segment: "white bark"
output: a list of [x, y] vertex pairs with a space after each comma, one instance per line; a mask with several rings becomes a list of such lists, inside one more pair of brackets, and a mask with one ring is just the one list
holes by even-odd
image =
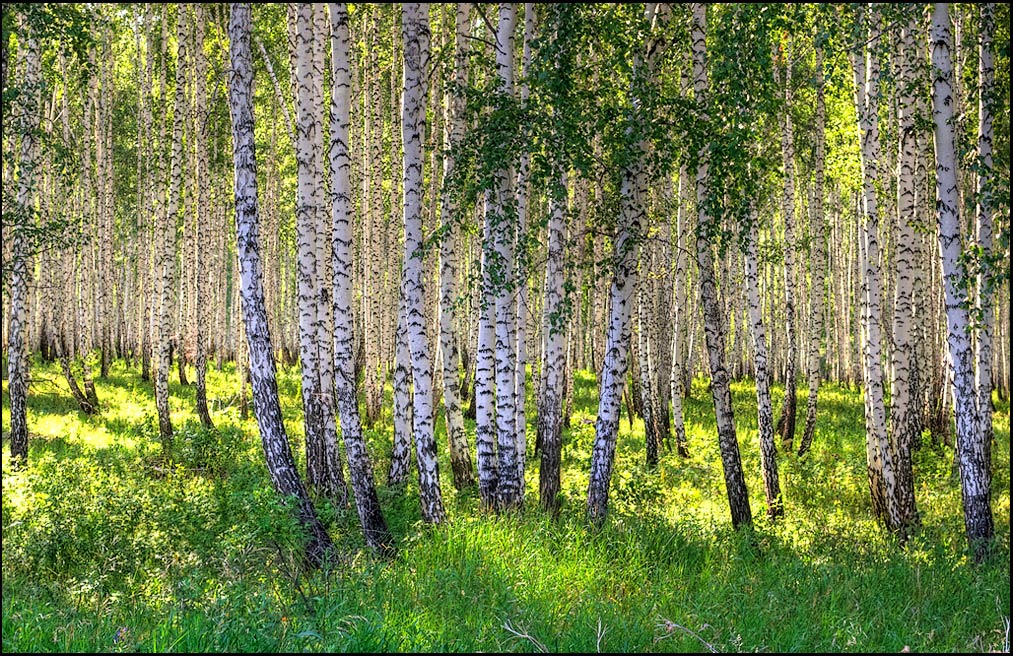
[[894, 226], [893, 242], [895, 277], [893, 307], [893, 345], [891, 361], [891, 443], [896, 457], [897, 499], [902, 527], [917, 523], [911, 456], [912, 448], [920, 433], [918, 395], [918, 369], [915, 355], [917, 319], [914, 303], [914, 283], [918, 274], [918, 236], [914, 228], [918, 222], [914, 182], [915, 151], [915, 103], [913, 89], [918, 61], [913, 32], [918, 25], [910, 13], [900, 33], [898, 73], [898, 135], [897, 220]]
[[825, 288], [826, 240], [823, 203], [825, 152], [825, 121], [826, 115], [824, 95], [823, 48], [817, 44], [815, 57], [816, 71], [816, 95], [814, 185], [811, 207], [811, 224], [810, 228], [811, 248], [810, 266], [811, 280], [809, 299], [810, 322], [806, 370], [808, 389], [806, 419], [799, 451], [800, 457], [809, 450], [815, 433], [820, 375], [820, 347], [824, 334], [824, 312], [826, 307]]
[[350, 169], [351, 163], [348, 143], [351, 101], [350, 42], [348, 26], [349, 17], [345, 3], [330, 3], [332, 88], [329, 161], [332, 180], [332, 210], [333, 232], [331, 247], [334, 293], [333, 301], [334, 323], [333, 345], [335, 393], [357, 511], [367, 545], [375, 549], [389, 551], [393, 549], [393, 539], [385, 522], [375, 488], [373, 470], [362, 431], [356, 394], [353, 364], [354, 324], [352, 316], [352, 208]]
[[229, 25], [231, 72], [229, 78], [229, 103], [233, 130], [237, 243], [244, 319], [249, 351], [254, 407], [268, 468], [275, 490], [284, 497], [293, 498], [297, 517], [310, 535], [306, 550], [307, 559], [314, 565], [321, 565], [328, 557], [334, 546], [318, 518], [298, 475], [285, 432], [277, 388], [275, 367], [263, 293], [263, 272], [259, 250], [259, 219], [258, 215], [252, 84], [253, 76], [250, 47], [250, 8], [248, 4], [234, 3], [231, 7]]
[[947, 329], [947, 343], [953, 375], [952, 387], [956, 419], [957, 457], [960, 473], [966, 534], [977, 559], [984, 556], [994, 535], [994, 525], [990, 502], [990, 464], [980, 423], [974, 377], [974, 362], [966, 303], [966, 291], [961, 282], [961, 243], [956, 151], [954, 141], [954, 105], [956, 100], [953, 87], [954, 69], [950, 53], [952, 41], [947, 3], [936, 3], [933, 10], [930, 40], [933, 81], [932, 100], [935, 144], [938, 233], [944, 280]]
[[[495, 330], [493, 322], [493, 286], [487, 249], [483, 246], [481, 254], [481, 268], [482, 282], [479, 297], [479, 325], [477, 338], [474, 400], [476, 424], [476, 452], [480, 495], [486, 507], [494, 507], [496, 500], [499, 467], [496, 446], [494, 381], [495, 375], [495, 354], [494, 350]], [[491, 220], [485, 219], [483, 241], [487, 245], [491, 240]], [[491, 193], [487, 191], [484, 202], [484, 214], [488, 216]]]
[[[457, 292], [457, 225], [460, 209], [454, 193], [446, 185], [441, 197], [441, 227], [444, 232], [440, 250], [440, 305], [439, 324], [443, 371], [443, 393], [446, 425], [455, 487], [461, 489], [474, 484], [474, 476], [458, 391], [460, 383], [459, 368], [460, 358], [454, 332], [455, 313], [454, 308]], [[454, 148], [464, 136], [464, 96], [457, 88], [446, 91], [444, 134], [444, 185], [455, 174]], [[455, 34], [454, 85], [464, 85], [467, 76], [469, 23], [469, 4], [459, 2], [456, 6]]]
[[[553, 195], [551, 199], [551, 212], [548, 227], [548, 244], [542, 326], [544, 347], [544, 382], [539, 400], [538, 419], [541, 442], [540, 489], [540, 504], [545, 510], [554, 511], [559, 507], [557, 497], [560, 487], [560, 468], [562, 428], [562, 381], [565, 366], [564, 349], [566, 342], [566, 319], [562, 313], [563, 307], [564, 259], [565, 199]], [[561, 195], [566, 193], [566, 173], [560, 176]]]
[[37, 133], [40, 121], [38, 96], [41, 64], [36, 36], [24, 18], [19, 14], [22, 41], [19, 45], [19, 67], [24, 76], [16, 108], [17, 134], [20, 138], [20, 146], [16, 201], [18, 214], [12, 233], [10, 294], [11, 302], [8, 333], [8, 376], [11, 410], [11, 450], [12, 466], [18, 468], [26, 466], [28, 458], [27, 404], [29, 373], [27, 326], [28, 294], [34, 268], [29, 249], [29, 235], [35, 221], [33, 203], [38, 165]]
[[[515, 394], [515, 425], [519, 490], [519, 502], [523, 503], [525, 488], [525, 467], [527, 447], [526, 430], [526, 386], [528, 299], [527, 273], [523, 254], [526, 247], [524, 241], [527, 235], [527, 221], [529, 209], [529, 180], [530, 154], [524, 150], [521, 154], [517, 175], [516, 191], [517, 213], [516, 235], [521, 257], [517, 257], [516, 332]], [[526, 77], [530, 68], [531, 52], [531, 43], [534, 33], [534, 3], [524, 3], [524, 28], [520, 98], [522, 103], [527, 102], [529, 92]]]
[[193, 136], [196, 164], [195, 171], [197, 192], [196, 205], [196, 248], [194, 253], [196, 276], [195, 284], [196, 324], [196, 382], [195, 397], [198, 416], [206, 427], [214, 427], [207, 405], [206, 380], [209, 312], [211, 304], [209, 300], [210, 285], [209, 276], [209, 228], [213, 214], [210, 204], [206, 126], [208, 121], [206, 84], [207, 68], [207, 59], [204, 52], [204, 38], [206, 23], [204, 6], [198, 3], [194, 5], [195, 17], [194, 86], [194, 119]]
[[404, 3], [402, 15], [402, 36], [404, 47], [404, 77], [402, 110], [404, 221], [405, 234], [403, 287], [406, 306], [407, 337], [411, 355], [414, 387], [414, 424], [421, 504], [424, 519], [431, 524], [442, 523], [445, 519], [440, 487], [434, 435], [434, 419], [431, 360], [426, 332], [423, 295], [421, 202], [422, 194], [422, 136], [425, 119], [425, 80], [429, 56], [429, 28], [427, 11], [420, 3]]
[[791, 107], [793, 100], [790, 39], [784, 55], [786, 61], [784, 65], [784, 105], [781, 127], [782, 162], [784, 169], [784, 186], [782, 198], [782, 208], [784, 224], [784, 305], [787, 347], [786, 373], [784, 398], [776, 429], [786, 450], [791, 451], [795, 430], [796, 408], [797, 404], [796, 377], [798, 362], [798, 340], [795, 307], [795, 298], [798, 281], [795, 262], [795, 196], [794, 137]]
[[[645, 198], [648, 173], [647, 168], [648, 143], [643, 139], [635, 143], [629, 161], [621, 170], [620, 205], [613, 254], [614, 272], [611, 285], [610, 308], [604, 359], [601, 370], [598, 415], [596, 423], [586, 510], [588, 521], [599, 526], [604, 522], [607, 510], [610, 480], [613, 467], [620, 414], [620, 405], [629, 364], [632, 314], [637, 282], [637, 263], [646, 220]], [[662, 48], [654, 39], [642, 46], [647, 58], [637, 51], [632, 73], [653, 81], [653, 60]], [[645, 10], [645, 21], [653, 25], [656, 14], [660, 15], [663, 10], [661, 6], [649, 2]], [[634, 116], [639, 102], [634, 95], [630, 111]]]
[[308, 484], [323, 495], [343, 501], [347, 495], [339, 463], [331, 395], [333, 382], [328, 375], [330, 351], [323, 343], [329, 339], [327, 328], [328, 311], [321, 305], [328, 302], [329, 291], [325, 284], [326, 266], [321, 249], [325, 239], [319, 219], [325, 211], [324, 191], [322, 183], [322, 142], [319, 109], [322, 99], [319, 62], [315, 52], [317, 36], [314, 5], [309, 3], [299, 3], [289, 10], [291, 46], [295, 66], [296, 154], [297, 169], [296, 214], [298, 277], [299, 336]]
[[879, 239], [879, 212], [877, 195], [880, 151], [878, 127], [879, 63], [876, 49], [880, 35], [880, 17], [877, 9], [870, 5], [868, 9], [872, 46], [852, 53], [855, 85], [855, 100], [861, 135], [861, 155], [863, 174], [863, 212], [860, 240], [862, 248], [862, 320], [864, 340], [863, 376], [865, 381], [865, 412], [867, 439], [867, 468], [874, 511], [892, 530], [900, 526], [900, 516], [896, 501], [896, 483], [893, 454], [887, 435], [887, 420], [884, 400], [881, 339], [882, 291]]
[[[698, 228], [697, 237], [697, 259], [704, 319], [704, 328], [711, 378], [711, 391], [714, 402], [719, 442], [727, 494], [734, 528], [751, 524], [752, 518], [739, 452], [732, 406], [729, 375], [725, 365], [725, 322], [717, 295], [715, 270], [711, 245], [706, 236], [715, 230], [714, 221], [707, 209], [710, 194], [706, 153], [701, 151], [696, 177]], [[695, 2], [692, 6], [692, 21], [691, 35], [695, 100], [702, 115], [706, 117], [708, 84], [706, 66], [706, 6]]]
[[[496, 418], [498, 463], [497, 504], [500, 509], [519, 507], [522, 502], [521, 482], [519, 472], [516, 427], [516, 326], [516, 302], [514, 296], [516, 278], [515, 259], [515, 234], [512, 223], [516, 209], [512, 167], [495, 172], [494, 201], [486, 215], [486, 221], [492, 221], [491, 237], [495, 270], [495, 296]], [[511, 3], [500, 3], [496, 40], [496, 63], [499, 80], [499, 94], [510, 96], [513, 92], [513, 74], [515, 9]]]
[[[985, 3], [980, 6], [978, 159], [976, 229], [976, 236], [982, 259], [987, 260], [993, 256], [994, 175], [993, 170], [993, 104], [999, 100], [995, 98], [994, 61], [993, 44], [995, 25], [995, 4]], [[981, 323], [976, 340], [976, 381], [980, 427], [986, 451], [986, 464], [991, 462], [990, 452], [993, 435], [992, 424], [992, 338], [995, 327], [995, 321], [992, 283], [988, 275], [990, 269], [983, 267], [976, 280], [977, 305], [981, 316]]]
[[772, 410], [767, 345], [759, 292], [757, 244], [758, 226], [755, 211], [751, 211], [749, 230], [746, 243], [745, 264], [746, 291], [754, 360], [761, 470], [764, 486], [768, 517], [773, 518], [783, 515], [783, 506], [780, 495]]
[[686, 346], [688, 307], [688, 258], [687, 247], [689, 242], [687, 238], [689, 217], [690, 185], [685, 165], [680, 167], [678, 182], [678, 204], [675, 227], [677, 234], [675, 245], [675, 294], [673, 325], [672, 362], [670, 381], [673, 419], [676, 435], [676, 446], [678, 454], [683, 457], [689, 457], [689, 452], [685, 429], [683, 406], [683, 400], [688, 394], [685, 388], [690, 382], [687, 375]]

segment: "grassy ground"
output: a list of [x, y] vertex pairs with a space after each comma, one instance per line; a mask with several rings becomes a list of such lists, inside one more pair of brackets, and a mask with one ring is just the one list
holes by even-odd
[[[179, 464], [169, 471], [159, 464], [153, 392], [135, 373], [116, 363], [108, 380], [97, 382], [103, 413], [90, 419], [77, 411], [55, 366], [35, 366], [29, 412], [31, 467], [12, 474], [6, 435], [3, 460], [2, 651], [540, 651], [902, 651], [982, 651], [1009, 648], [1009, 406], [997, 412], [993, 502], [998, 540], [995, 558], [979, 566], [970, 565], [964, 540], [958, 481], [951, 469], [952, 451], [926, 446], [916, 454], [915, 475], [924, 528], [904, 549], [872, 520], [866, 480], [861, 396], [829, 383], [820, 390], [820, 418], [812, 454], [803, 461], [784, 455], [779, 460], [787, 517], [774, 526], [763, 519], [754, 394], [749, 382], [733, 384], [736, 418], [756, 527], [739, 534], [730, 530], [711, 402], [699, 380], [686, 410], [692, 458], [663, 454], [659, 471], [650, 473], [643, 464], [642, 427], [622, 420], [607, 526], [595, 535], [582, 522], [595, 409], [593, 375], [579, 375], [572, 428], [564, 437], [562, 514], [555, 522], [537, 509], [537, 459], [528, 462], [526, 511], [500, 518], [480, 513], [475, 491], [455, 492], [445, 452], [440, 459], [449, 524], [432, 530], [421, 523], [415, 486], [401, 493], [380, 486], [381, 501], [400, 548], [394, 562], [379, 561], [364, 551], [354, 509], [319, 506], [344, 556], [329, 572], [298, 571], [299, 532], [272, 493], [253, 421], [239, 421], [233, 372], [209, 372], [209, 394], [219, 431], [207, 433], [193, 420], [193, 389], [172, 386]], [[298, 376], [288, 370], [280, 382], [286, 421], [298, 457], [302, 458]], [[384, 482], [391, 439], [389, 421], [367, 434], [379, 481]], [[9, 408], [5, 397], [2, 427], [9, 429]]]

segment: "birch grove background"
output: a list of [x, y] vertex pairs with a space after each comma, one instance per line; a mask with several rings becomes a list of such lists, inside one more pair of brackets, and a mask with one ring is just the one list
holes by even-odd
[[[153, 535], [140, 508], [119, 526], [114, 510], [93, 534], [47, 505], [76, 498], [51, 481], [106, 481], [114, 454], [156, 491], [178, 479], [218, 481], [220, 517], [252, 522], [244, 556], [222, 555], [227, 570], [254, 557], [281, 582], [270, 607], [306, 602], [258, 635], [281, 642], [180, 643], [192, 649], [588, 649], [582, 638], [540, 639], [490, 599], [457, 612], [487, 614], [503, 642], [489, 642], [480, 621], [464, 640], [418, 626], [418, 642], [311, 622], [332, 595], [303, 588], [369, 562], [406, 563], [419, 540], [487, 540], [471, 530], [528, 536], [503, 568], [545, 582], [555, 576], [531, 527], [569, 527], [561, 546], [621, 538], [648, 563], [695, 547], [626, 523], [647, 522], [752, 545], [761, 563], [775, 539], [815, 545], [845, 517], [863, 544], [883, 544], [885, 563], [933, 548], [941, 565], [964, 557], [993, 576], [966, 591], [1009, 627], [1009, 8], [1001, 4], [207, 4], [5, 5], [3, 16], [3, 99], [4, 649], [104, 648], [100, 639], [36, 641], [23, 581], [61, 580], [103, 531]], [[796, 639], [757, 627], [714, 636], [678, 620], [667, 609], [646, 611], [645, 641], [605, 643], [609, 649], [867, 649], [1004, 647], [981, 631], [868, 643], [839, 628]], [[143, 635], [117, 614], [114, 643], [160, 650], [179, 645], [149, 626]], [[94, 582], [80, 598], [50, 600], [57, 608], [101, 604], [117, 585]], [[150, 552], [180, 597], [175, 545]], [[587, 599], [613, 599], [618, 616], [629, 613], [629, 593], [596, 591]], [[304, 643], [288, 642], [288, 617], [299, 616]], [[701, 511], [710, 529], [680, 525]], [[765, 584], [735, 583], [755, 600]], [[129, 572], [136, 548], [116, 547]]]

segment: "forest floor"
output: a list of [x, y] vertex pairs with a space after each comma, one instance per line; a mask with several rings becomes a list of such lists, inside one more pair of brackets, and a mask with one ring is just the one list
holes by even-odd
[[[439, 462], [449, 523], [432, 529], [421, 522], [416, 484], [399, 493], [385, 486], [391, 439], [389, 402], [383, 422], [367, 433], [383, 508], [398, 543], [398, 556], [389, 562], [366, 553], [354, 509], [317, 505], [343, 555], [330, 571], [300, 572], [298, 529], [272, 492], [253, 419], [239, 420], [234, 370], [209, 370], [208, 386], [217, 431], [202, 430], [192, 411], [194, 388], [171, 385], [178, 464], [167, 470], [160, 462], [153, 392], [135, 371], [115, 362], [108, 380], [96, 380], [103, 413], [89, 418], [77, 410], [56, 365], [35, 365], [29, 406], [30, 466], [24, 472], [10, 472], [8, 437], [4, 435], [2, 514], [2, 651], [612, 651], [984, 651], [1009, 649], [1010, 583], [1010, 480], [1009, 403], [1000, 404], [995, 417], [993, 500], [997, 538], [994, 557], [977, 567], [969, 561], [952, 449], [925, 444], [915, 455], [915, 481], [923, 528], [904, 547], [872, 518], [866, 475], [862, 399], [858, 391], [827, 383], [820, 390], [820, 418], [812, 452], [803, 460], [783, 454], [778, 457], [787, 516], [774, 525], [764, 518], [753, 385], [748, 381], [733, 383], [735, 415], [756, 527], [734, 533], [727, 510], [712, 404], [704, 381], [697, 381], [684, 410], [692, 455], [688, 460], [664, 451], [657, 471], [644, 467], [643, 427], [623, 416], [606, 526], [595, 534], [583, 522], [595, 406], [593, 374], [578, 375], [572, 427], [564, 435], [561, 514], [555, 521], [537, 507], [538, 459], [528, 458], [525, 511], [501, 518], [481, 512], [475, 490], [454, 491], [445, 445]], [[299, 461], [304, 460], [297, 370], [286, 370], [279, 381], [287, 428]], [[3, 429], [10, 429], [4, 380]], [[437, 421], [439, 444], [446, 445], [442, 415]], [[774, 388], [775, 410], [783, 390]]]

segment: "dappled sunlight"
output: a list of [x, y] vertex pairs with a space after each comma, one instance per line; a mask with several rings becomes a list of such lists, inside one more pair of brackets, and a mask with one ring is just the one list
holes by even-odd
[[[686, 411], [690, 458], [662, 450], [657, 471], [646, 468], [641, 418], [630, 428], [624, 408], [610, 493], [610, 518], [599, 532], [586, 528], [584, 513], [597, 401], [591, 372], [578, 373], [574, 414], [564, 434], [560, 516], [554, 521], [537, 507], [539, 461], [533, 452], [534, 426], [530, 424], [526, 511], [500, 517], [481, 511], [475, 491], [457, 491], [442, 478], [450, 524], [430, 530], [419, 521], [417, 481], [412, 476], [403, 494], [385, 487], [391, 428], [382, 422], [368, 432], [380, 497], [401, 553], [387, 565], [364, 552], [354, 508], [319, 504], [320, 511], [345, 556], [338, 570], [298, 575], [299, 529], [271, 489], [253, 419], [239, 421], [233, 372], [208, 371], [217, 431], [203, 429], [192, 412], [193, 390], [172, 385], [177, 464], [167, 469], [161, 461], [151, 389], [117, 362], [109, 380], [96, 380], [103, 413], [89, 418], [48, 393], [30, 396], [30, 466], [25, 472], [10, 473], [5, 448], [3, 490], [5, 618], [75, 627], [73, 635], [59, 634], [55, 646], [73, 650], [107, 643], [122, 625], [130, 628], [130, 644], [152, 648], [229, 650], [245, 645], [256, 630], [259, 650], [529, 649], [534, 643], [503, 629], [504, 622], [553, 649], [595, 650], [602, 623], [606, 648], [635, 652], [652, 647], [661, 619], [692, 627], [703, 639], [727, 649], [821, 645], [848, 650], [875, 634], [903, 629], [905, 644], [968, 646], [961, 636], [977, 630], [988, 645], [984, 627], [995, 626], [994, 600], [953, 596], [955, 586], [1008, 600], [1008, 568], [983, 569], [981, 584], [968, 579], [958, 487], [950, 473], [951, 452], [925, 446], [915, 454], [916, 485], [923, 526], [904, 548], [870, 516], [865, 461], [861, 396], [830, 383], [821, 388], [821, 421], [809, 456], [778, 455], [787, 516], [774, 524], [764, 517], [753, 390], [748, 380], [733, 385], [739, 441], [756, 527], [737, 533], [731, 530], [713, 415], [705, 382], [697, 380]], [[996, 413], [997, 459], [993, 505], [1003, 554], [1009, 549], [1008, 406]], [[288, 369], [282, 405], [297, 455], [302, 439], [297, 370]], [[937, 626], [956, 604], [982, 605], [978, 615], [960, 615], [942, 632]], [[658, 643], [658, 648], [694, 650], [702, 645], [681, 632]], [[840, 621], [868, 605], [872, 589], [884, 609], [864, 614], [861, 626]], [[17, 622], [5, 622], [4, 644], [22, 644]], [[36, 603], [63, 608], [61, 620], [45, 615]], [[7, 594], [13, 580], [32, 596]], [[439, 443], [446, 444], [441, 412], [436, 424]], [[907, 613], [908, 598], [917, 600], [919, 614]], [[441, 447], [441, 470], [449, 471], [448, 456]]]

